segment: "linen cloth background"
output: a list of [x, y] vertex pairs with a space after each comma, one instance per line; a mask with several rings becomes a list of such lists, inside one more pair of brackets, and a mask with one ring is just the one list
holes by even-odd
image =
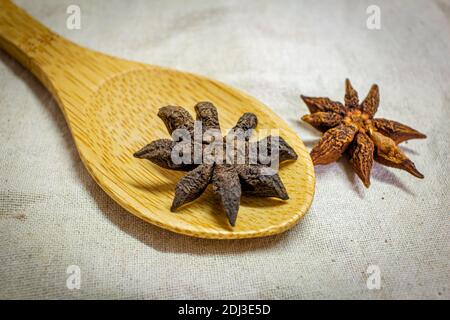
[[[317, 189], [311, 209], [302, 221], [290, 231], [274, 237], [236, 241], [219, 241], [196, 239], [172, 233], [140, 221], [113, 202], [93, 181], [81, 163], [64, 119], [53, 99], [39, 82], [4, 52], [0, 52], [0, 298], [293, 298], [450, 298], [449, 279], [450, 239], [449, 206], [450, 32], [450, 1], [355, 1], [55, 1], [15, 1], [54, 31], [82, 45], [120, 57], [185, 70], [215, 78], [243, 90], [264, 102], [287, 121], [310, 149], [318, 140], [321, 134], [298, 120], [308, 110], [298, 98], [299, 94], [326, 96], [343, 101], [345, 77], [349, 77], [363, 99], [372, 83], [380, 84], [381, 102], [378, 116], [401, 121], [427, 134], [429, 139], [411, 141], [402, 147], [427, 178], [419, 180], [402, 171], [375, 164], [370, 190], [364, 188], [345, 159], [329, 166], [316, 168]], [[66, 9], [69, 4], [78, 4], [82, 11], [81, 30], [67, 30]], [[81, 290], [66, 289], [66, 267], [77, 264], [81, 270]], [[368, 30], [366, 8], [373, 3], [381, 8], [381, 30]], [[381, 290], [369, 290], [366, 285], [368, 265], [377, 265], [381, 272]]]

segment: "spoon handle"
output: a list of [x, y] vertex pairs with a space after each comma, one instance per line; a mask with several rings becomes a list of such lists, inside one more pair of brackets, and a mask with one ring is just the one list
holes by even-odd
[[53, 47], [55, 42], [61, 43], [66, 41], [27, 14], [24, 10], [16, 6], [10, 0], [0, 0], [0, 47], [10, 54], [14, 58], [21, 63], [24, 67], [28, 69], [51, 90], [51, 81], [48, 70], [50, 66], [54, 66], [61, 65], [64, 60], [63, 51], [59, 54], [54, 52]]
[[0, 0], [0, 47], [7, 52], [29, 70], [42, 82], [58, 101], [61, 108], [68, 103], [61, 103], [65, 95], [70, 95], [71, 99], [81, 91], [85, 95], [95, 91], [104, 80], [116, 74], [124, 71], [124, 64], [129, 66], [130, 62], [92, 51], [77, 45], [53, 32], [8, 0]]

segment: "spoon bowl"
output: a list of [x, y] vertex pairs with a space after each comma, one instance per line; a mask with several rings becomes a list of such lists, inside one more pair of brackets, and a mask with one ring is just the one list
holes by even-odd
[[[109, 196], [129, 212], [148, 222], [175, 232], [197, 237], [223, 239], [260, 237], [280, 233], [295, 225], [309, 209], [314, 195], [314, 169], [310, 157], [301, 140], [285, 122], [259, 101], [222, 83], [189, 73], [120, 59], [83, 48], [53, 33], [7, 0], [0, 0], [0, 46], [36, 75], [52, 93], [65, 116], [82, 161], [93, 178]], [[290, 198], [286, 201], [270, 198], [242, 197], [236, 226], [232, 228], [209, 187], [199, 199], [183, 207], [176, 214], [170, 211], [176, 183], [185, 173], [163, 169], [149, 162], [134, 158], [132, 154], [148, 142], [161, 138], [170, 138], [164, 125], [156, 115], [160, 107], [167, 105], [181, 105], [194, 115], [194, 105], [199, 101], [209, 101], [217, 106], [222, 128], [232, 128], [243, 112], [254, 112], [258, 117], [258, 129], [279, 129], [279, 134], [295, 149], [299, 159], [282, 165], [279, 172]]]

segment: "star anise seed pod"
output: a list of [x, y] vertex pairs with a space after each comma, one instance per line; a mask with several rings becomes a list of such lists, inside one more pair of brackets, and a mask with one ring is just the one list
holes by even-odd
[[424, 139], [426, 135], [395, 121], [379, 118], [373, 118], [379, 106], [379, 89], [376, 83], [372, 86], [366, 98], [360, 104], [357, 91], [353, 87], [347, 78], [345, 84], [345, 104], [333, 101], [328, 98], [321, 98], [309, 97], [301, 95], [301, 99], [305, 102], [311, 114], [303, 116], [302, 119], [324, 133], [322, 139], [310, 152], [314, 165], [326, 165], [339, 159], [344, 152], [348, 153], [353, 168], [366, 187], [370, 187], [370, 174], [374, 160], [384, 165], [404, 170], [419, 178], [425, 177], [416, 169], [414, 164], [397, 145], [402, 142], [411, 139]]
[[[243, 140], [245, 148], [240, 148], [235, 152], [242, 152], [245, 160], [243, 164], [228, 164], [224, 159], [210, 163], [202, 162], [198, 164], [174, 164], [171, 155], [176, 142], [170, 139], [160, 139], [154, 141], [135, 153], [134, 157], [146, 159], [164, 168], [176, 170], [189, 171], [186, 175], [180, 179], [175, 188], [175, 196], [171, 207], [172, 211], [200, 197], [211, 182], [213, 186], [213, 192], [219, 197], [230, 224], [234, 227], [236, 220], [242, 193], [262, 197], [274, 197], [287, 200], [288, 195], [279, 175], [275, 173], [268, 175], [264, 169], [268, 169], [268, 164], [260, 163], [258, 157], [258, 163], [252, 164], [249, 160], [249, 151], [251, 147], [260, 150], [263, 146], [267, 152], [267, 157], [271, 155], [272, 139], [276, 138], [278, 142], [278, 162], [297, 159], [297, 153], [280, 137], [269, 136], [257, 142], [249, 142], [251, 132], [257, 125], [257, 117], [252, 113], [246, 113], [241, 116], [234, 129], [241, 129], [245, 136]], [[164, 122], [170, 134], [177, 129], [186, 129], [191, 135], [192, 148], [199, 147], [203, 150], [212, 142], [203, 140], [200, 146], [194, 139], [194, 120], [184, 108], [177, 106], [166, 106], [159, 110], [158, 115]], [[220, 130], [220, 126], [216, 107], [210, 102], [200, 102], [195, 107], [197, 118], [202, 124], [202, 132], [211, 129]], [[223, 137], [224, 142], [227, 136]]]

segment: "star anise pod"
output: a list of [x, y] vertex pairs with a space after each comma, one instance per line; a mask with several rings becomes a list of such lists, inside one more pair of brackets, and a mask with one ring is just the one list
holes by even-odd
[[414, 164], [397, 145], [405, 140], [426, 138], [425, 135], [407, 126], [395, 121], [374, 117], [379, 105], [379, 89], [376, 83], [372, 86], [366, 98], [360, 104], [357, 91], [352, 86], [347, 78], [345, 85], [346, 92], [344, 100], [345, 104], [333, 101], [328, 98], [320, 98], [301, 96], [311, 114], [303, 116], [302, 119], [324, 133], [322, 139], [310, 152], [314, 165], [326, 165], [339, 159], [344, 152], [348, 153], [353, 168], [367, 188], [370, 184], [370, 174], [374, 160], [384, 165], [404, 170], [419, 178], [425, 177], [416, 169]]
[[[260, 149], [264, 147], [266, 151], [266, 156], [270, 155], [272, 142], [275, 138], [278, 145], [278, 161], [295, 160], [298, 154], [280, 137], [269, 136], [257, 142], [249, 142], [249, 138], [253, 129], [257, 126], [257, 117], [252, 113], [246, 113], [241, 116], [232, 132], [239, 131], [244, 134], [243, 144], [235, 151], [243, 156], [244, 162], [230, 163], [225, 160], [226, 153], [216, 155], [213, 161], [205, 162], [203, 157], [200, 162], [175, 164], [172, 157], [172, 151], [177, 143], [171, 139], [161, 139], [154, 141], [135, 153], [134, 157], [146, 159], [162, 167], [176, 170], [189, 171], [177, 184], [171, 210], [174, 211], [180, 207], [198, 198], [211, 182], [213, 188], [213, 192], [219, 197], [230, 224], [235, 225], [242, 192], [256, 196], [265, 197], [274, 197], [287, 200], [288, 195], [278, 173], [267, 174], [268, 165], [261, 162], [259, 158], [251, 163], [248, 151], [252, 148]], [[158, 115], [164, 122], [170, 134], [177, 129], [184, 129], [191, 134], [191, 149], [198, 147], [203, 151], [214, 141], [206, 139], [200, 143], [194, 139], [194, 120], [185, 109], [179, 106], [167, 106], [160, 109]], [[221, 137], [217, 108], [211, 103], [207, 102], [200, 102], [195, 107], [197, 119], [202, 125], [202, 131], [217, 130], [222, 141], [226, 140], [227, 136]]]

